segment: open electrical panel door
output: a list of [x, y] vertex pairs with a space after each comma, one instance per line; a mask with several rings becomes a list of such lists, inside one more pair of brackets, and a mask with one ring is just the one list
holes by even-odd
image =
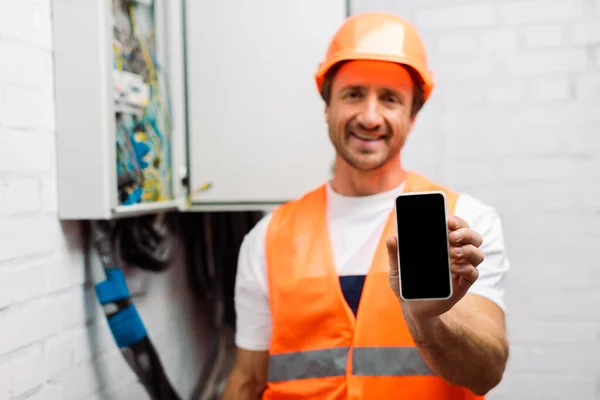
[[160, 211], [265, 210], [301, 195], [329, 178], [334, 155], [324, 118], [324, 105], [317, 92], [313, 76], [331, 37], [347, 15], [347, 0], [285, 2], [274, 0], [225, 0], [206, 2], [187, 0], [93, 0], [79, 1], [53, 0], [59, 215], [61, 219], [108, 219]]
[[329, 178], [334, 157], [333, 149], [329, 141], [324, 116], [324, 105], [318, 94], [313, 76], [327, 49], [328, 42], [346, 15], [346, 0], [310, 0], [298, 1], [262, 0], [247, 2], [236, 0], [222, 0], [209, 2], [188, 1], [186, 7], [186, 32], [189, 150], [188, 168], [192, 193], [192, 209], [220, 208], [231, 209], [249, 209], [272, 206], [299, 196]]

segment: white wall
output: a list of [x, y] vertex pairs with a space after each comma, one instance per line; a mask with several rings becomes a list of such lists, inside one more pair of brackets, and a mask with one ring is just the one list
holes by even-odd
[[490, 400], [571, 399], [600, 399], [600, 19], [600, 2], [591, 0], [504, 1], [458, 0], [353, 0], [353, 13], [368, 10], [396, 11], [413, 21], [422, 31], [430, 52], [437, 84], [431, 103], [421, 117], [407, 149], [407, 163], [458, 189], [464, 190], [496, 206], [503, 216], [507, 247], [512, 263], [508, 284], [508, 326], [513, 349], [504, 382], [489, 396]]
[[[52, 50], [50, 0], [1, 0], [0, 5], [0, 400], [17, 399], [39, 400], [124, 399], [148, 399], [120, 354], [110, 334], [90, 283], [92, 271], [85, 271], [80, 228], [78, 223], [61, 223], [57, 220], [54, 105], [52, 83]], [[188, 397], [202, 366], [209, 335], [202, 327], [210, 326], [202, 318], [202, 311], [189, 296], [182, 261], [177, 259], [170, 271], [149, 279], [138, 273], [134, 281], [148, 286], [136, 303], [171, 381], [182, 396]]]

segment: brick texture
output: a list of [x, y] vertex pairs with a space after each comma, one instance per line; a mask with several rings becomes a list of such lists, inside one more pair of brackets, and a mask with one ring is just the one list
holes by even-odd
[[[408, 18], [422, 31], [427, 44], [437, 86], [416, 125], [404, 159], [411, 160], [409, 167], [423, 171], [452, 187], [475, 196], [497, 208], [503, 219], [506, 243], [512, 267], [507, 284], [507, 323], [512, 352], [504, 380], [486, 397], [490, 400], [553, 399], [600, 399], [600, 259], [597, 252], [600, 247], [600, 99], [600, 3], [596, 0], [510, 1], [501, 0], [421, 1], [353, 0], [353, 13], [375, 9], [399, 13]], [[435, 167], [425, 158], [434, 153]]]
[[[80, 225], [74, 222], [62, 223], [57, 219], [55, 150], [56, 134], [54, 119], [51, 13], [49, 0], [0, 0], [0, 400], [20, 400], [149, 399], [147, 395], [118, 350], [90, 285], [91, 275], [84, 267]], [[185, 285], [185, 272], [182, 261], [178, 260], [168, 272], [150, 277], [153, 284], [136, 298], [136, 303], [151, 336], [160, 333], [161, 340], [155, 344], [174, 385], [183, 397], [187, 398], [201, 371], [206, 338], [193, 327], [202, 326], [198, 319], [202, 314], [194, 305]], [[180, 314], [183, 308], [188, 311], [179, 318], [177, 327], [172, 324], [174, 314]], [[145, 274], [133, 273], [132, 280], [145, 279]], [[159, 303], [161, 312], [155, 312]]]

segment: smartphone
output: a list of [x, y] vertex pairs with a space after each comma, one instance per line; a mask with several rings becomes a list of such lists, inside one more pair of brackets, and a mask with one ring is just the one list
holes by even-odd
[[397, 228], [400, 293], [403, 300], [438, 300], [447, 299], [452, 296], [452, 288], [451, 265], [450, 261], [447, 218], [445, 193], [441, 191], [403, 193], [396, 197], [395, 205]]

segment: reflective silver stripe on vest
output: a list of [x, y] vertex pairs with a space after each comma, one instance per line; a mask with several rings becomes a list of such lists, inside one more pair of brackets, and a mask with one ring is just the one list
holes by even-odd
[[341, 376], [345, 376], [349, 348], [345, 347], [341, 348], [336, 348], [299, 352], [270, 355], [269, 360], [269, 382], [277, 382], [293, 380], [324, 377]]
[[[345, 375], [349, 348], [333, 348], [328, 349], [271, 355], [269, 359], [269, 382], [279, 382], [302, 379], [339, 376]], [[353, 375], [362, 376], [425, 376], [434, 374], [424, 361], [416, 347], [377, 347], [371, 348], [361, 347], [353, 349], [352, 367]]]
[[353, 375], [366, 376], [420, 376], [435, 375], [425, 362], [416, 347], [388, 347], [366, 348], [362, 348], [354, 348], [352, 359], [352, 367]]

